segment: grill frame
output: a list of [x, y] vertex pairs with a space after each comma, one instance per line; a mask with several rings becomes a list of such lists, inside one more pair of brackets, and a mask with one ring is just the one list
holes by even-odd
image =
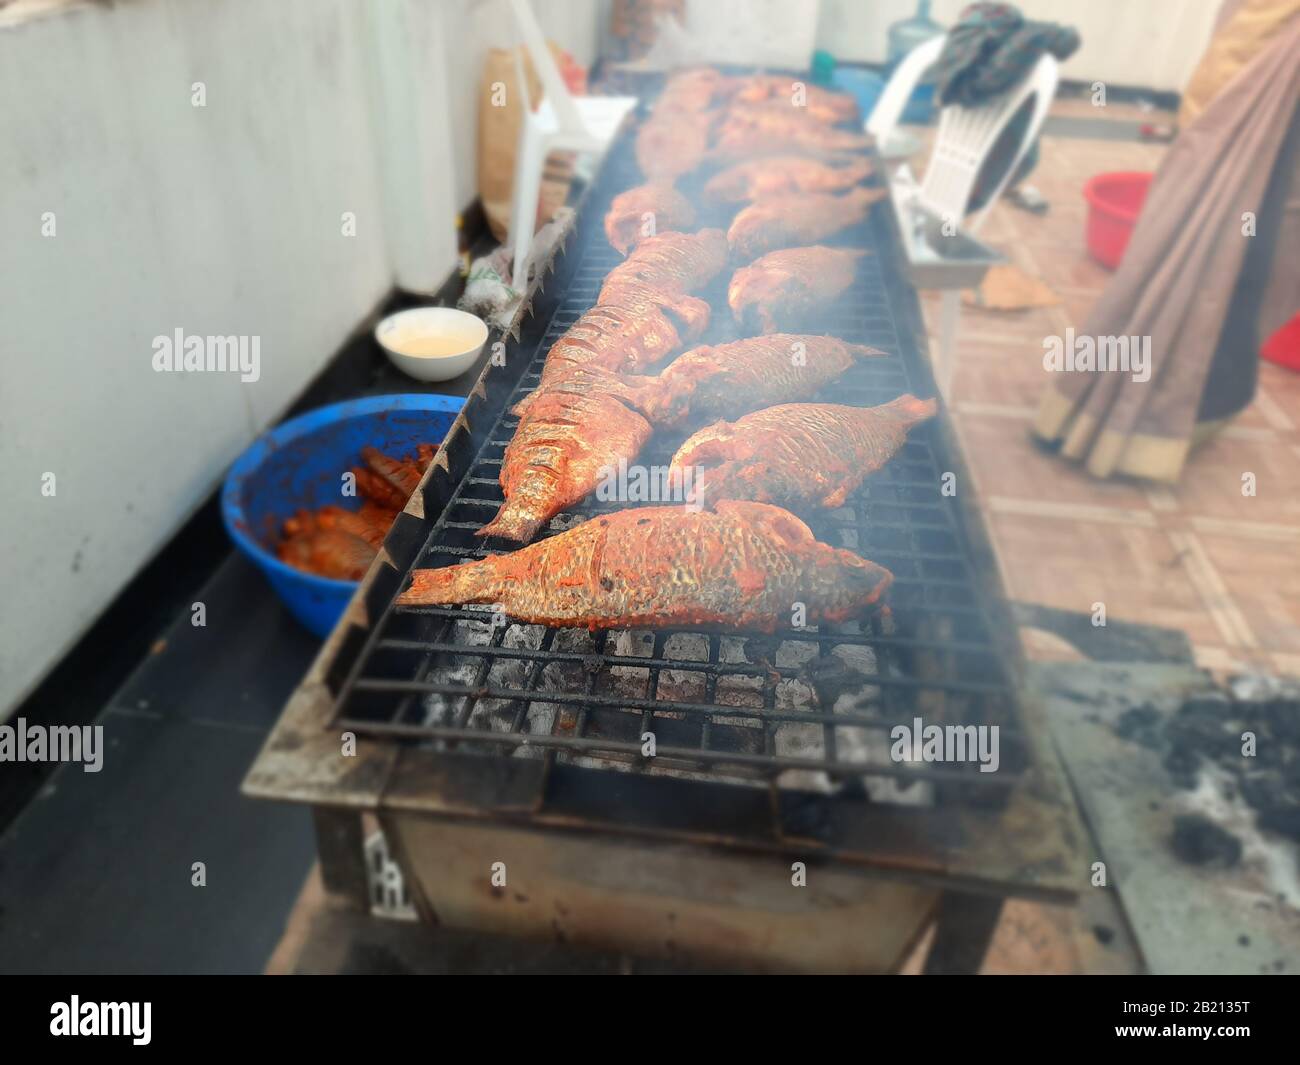
[[[598, 832], [759, 851], [813, 853], [926, 885], [1065, 901], [1073, 897], [1079, 877], [1077, 818], [1041, 725], [1018, 691], [1018, 648], [988, 541], [966, 491], [939, 505], [956, 536], [991, 649], [1007, 679], [996, 690], [1020, 746], [1016, 775], [872, 765], [870, 776], [914, 776], [933, 785], [937, 803], [927, 809], [873, 804], [849, 787], [832, 796], [778, 786], [774, 775], [760, 788], [566, 764], [552, 756], [524, 759], [432, 749], [408, 741], [484, 739], [481, 733], [377, 723], [345, 713], [351, 695], [368, 689], [362, 670], [384, 646], [386, 627], [399, 615], [449, 620], [465, 616], [461, 608], [413, 608], [394, 613], [393, 598], [447, 528], [467, 529], [454, 521], [464, 488], [484, 489], [490, 481], [473, 475], [485, 451], [503, 447], [514, 427], [502, 414], [536, 379], [544, 352], [572, 318], [561, 314], [591, 250], [604, 245], [600, 225], [609, 198], [626, 185], [631, 140], [625, 134], [578, 208], [577, 223], [505, 343], [505, 366], [487, 365], [424, 482], [394, 526], [379, 559], [244, 783], [249, 794], [339, 805], [477, 819], [502, 819], [562, 831]], [[865, 264], [890, 315], [892, 338], [863, 336], [829, 321], [824, 329], [885, 348], [905, 383], [880, 390], [879, 403], [907, 390], [934, 395], [933, 380], [917, 346], [924, 334], [916, 297], [904, 279], [886, 210], [876, 210], [862, 231], [848, 234], [847, 243], [867, 239], [876, 254]], [[932, 611], [904, 635], [819, 633], [816, 641], [910, 648], [915, 677], [880, 677], [880, 686], [943, 691], [945, 672], [964, 647], [941, 631], [946, 619]], [[891, 464], [868, 480], [868, 487], [897, 485], [898, 464], [926, 463], [922, 450], [962, 485], [971, 484], [943, 410]], [[587, 742], [581, 731], [575, 739], [531, 737], [528, 743], [555, 749], [612, 748], [608, 741]], [[357, 752], [339, 765], [339, 732], [355, 733]], [[934, 723], [946, 719], [942, 699], [914, 712]], [[753, 717], [752, 707], [700, 708], [693, 712]], [[645, 659], [604, 655], [602, 665], [642, 666]], [[611, 704], [589, 691], [573, 702], [595, 708]], [[477, 684], [458, 693], [472, 700], [491, 696]], [[398, 680], [394, 691], [411, 695], [419, 682]], [[899, 572], [891, 560], [862, 548], [861, 553]], [[826, 522], [811, 521], [815, 533], [826, 540]], [[769, 759], [758, 764], [765, 770], [784, 766]], [[575, 510], [587, 517], [594, 509], [588, 502]], [[668, 630], [654, 637], [659, 653]], [[564, 701], [547, 691], [541, 702]], [[495, 744], [519, 744], [498, 734]], [[715, 658], [722, 641], [709, 643]]]

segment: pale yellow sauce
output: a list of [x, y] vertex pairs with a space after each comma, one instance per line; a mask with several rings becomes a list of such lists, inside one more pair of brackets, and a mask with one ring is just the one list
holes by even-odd
[[421, 358], [433, 358], [459, 355], [478, 346], [481, 341], [480, 335], [466, 331], [447, 333], [432, 333], [416, 328], [399, 328], [383, 335], [384, 344], [401, 354]]

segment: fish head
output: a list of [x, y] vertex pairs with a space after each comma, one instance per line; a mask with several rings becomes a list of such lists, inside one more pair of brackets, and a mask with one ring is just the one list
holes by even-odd
[[810, 601], [824, 604], [822, 612], [824, 619], [834, 622], [844, 621], [862, 614], [869, 608], [879, 603], [893, 581], [893, 575], [890, 571], [849, 551], [818, 543], [820, 557], [805, 570]]

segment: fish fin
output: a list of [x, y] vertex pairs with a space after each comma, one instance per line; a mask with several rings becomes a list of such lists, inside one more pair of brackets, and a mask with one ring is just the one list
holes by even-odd
[[887, 353], [874, 347], [867, 345], [846, 343], [845, 345], [851, 357], [858, 359], [877, 357], [886, 357]]
[[703, 429], [684, 442], [674, 455], [670, 464], [670, 469], [678, 469], [686, 465], [746, 458], [752, 453], [752, 448], [746, 453], [745, 442], [736, 440], [733, 433], [734, 425], [725, 421], [719, 421]]

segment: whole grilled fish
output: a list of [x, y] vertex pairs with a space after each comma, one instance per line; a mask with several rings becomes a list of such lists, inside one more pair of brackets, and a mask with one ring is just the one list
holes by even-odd
[[643, 410], [656, 427], [674, 427], [690, 419], [710, 419], [733, 417], [773, 404], [811, 398], [826, 384], [845, 373], [857, 359], [884, 356], [884, 352], [829, 336], [774, 333], [718, 345], [693, 348], [674, 360], [657, 377], [627, 382], [625, 400]]
[[523, 621], [558, 626], [614, 627], [713, 626], [771, 631], [788, 624], [799, 603], [809, 623], [847, 620], [877, 603], [893, 579], [888, 570], [851, 553], [817, 541], [804, 522], [776, 507], [756, 503], [721, 501], [713, 512], [684, 507], [636, 508], [593, 518], [577, 527], [512, 553], [439, 569], [414, 571], [412, 585], [397, 598], [400, 605], [484, 603], [500, 604], [507, 614]]
[[495, 536], [526, 543], [549, 518], [585, 498], [621, 460], [632, 461], [652, 434], [650, 422], [606, 390], [596, 388], [570, 389], [563, 385], [535, 393], [504, 455], [500, 478], [505, 500], [493, 520], [475, 534], [479, 536]]
[[813, 119], [828, 124], [857, 121], [858, 109], [856, 101], [851, 95], [832, 91], [788, 76], [776, 75], [759, 75], [747, 78], [730, 94], [734, 105], [743, 106], [774, 102], [802, 109]]
[[675, 109], [687, 111], [705, 111], [729, 97], [742, 84], [741, 80], [724, 74], [715, 68], [702, 67], [681, 70], [673, 74], [667, 79], [663, 90], [655, 103], [655, 109]]
[[645, 301], [648, 293], [658, 293], [661, 299], [683, 295], [704, 286], [725, 267], [728, 251], [726, 236], [721, 229], [706, 229], [693, 234], [674, 232], [661, 233], [642, 241], [627, 259], [608, 274], [598, 296], [597, 304], [626, 304]]
[[677, 231], [691, 228], [695, 224], [696, 214], [689, 201], [669, 183], [661, 182], [634, 187], [615, 196], [604, 220], [605, 231], [611, 246], [624, 255], [639, 243], [659, 231]]
[[733, 261], [744, 263], [770, 251], [793, 246], [805, 246], [860, 223], [866, 218], [872, 204], [888, 195], [884, 188], [856, 188], [843, 195], [803, 192], [764, 198], [742, 209], [733, 220], [727, 235]]
[[742, 161], [765, 155], [800, 154], [822, 156], [866, 151], [874, 142], [870, 136], [835, 128], [811, 115], [806, 110], [782, 101], [761, 104], [732, 106], [714, 128], [712, 145], [705, 158], [715, 162]]
[[710, 136], [717, 118], [717, 111], [697, 110], [693, 100], [688, 104], [668, 100], [660, 104], [637, 131], [634, 149], [639, 168], [649, 181], [672, 181], [696, 168], [707, 156]]
[[676, 451], [671, 468], [682, 472], [688, 467], [699, 468], [703, 499], [709, 506], [719, 500], [744, 499], [798, 508], [803, 506], [840, 507], [867, 475], [883, 467], [901, 447], [911, 427], [935, 414], [935, 400], [921, 400], [909, 394], [877, 407], [865, 408], [827, 404], [788, 404], [765, 408], [730, 423], [722, 421], [693, 435]]
[[825, 308], [852, 285], [857, 261], [868, 253], [862, 250], [812, 246], [774, 251], [735, 271], [728, 288], [728, 302], [738, 323], [745, 327], [769, 333], [803, 324]]
[[790, 155], [762, 158], [737, 164], [715, 174], [704, 186], [704, 194], [715, 203], [724, 204], [742, 203], [772, 196], [804, 192], [830, 193], [849, 189], [870, 177], [874, 169], [871, 159], [850, 157], [841, 162], [833, 158], [824, 160], [805, 156]]
[[[674, 304], [683, 314], [670, 315], [657, 302], [648, 301], [629, 307], [621, 305], [599, 305], [586, 312], [552, 346], [544, 362], [539, 391], [544, 391], [576, 376], [579, 370], [592, 369], [641, 375], [698, 335], [708, 323], [709, 313], [708, 303], [683, 295]], [[516, 414], [526, 410], [531, 399], [516, 407]]]

